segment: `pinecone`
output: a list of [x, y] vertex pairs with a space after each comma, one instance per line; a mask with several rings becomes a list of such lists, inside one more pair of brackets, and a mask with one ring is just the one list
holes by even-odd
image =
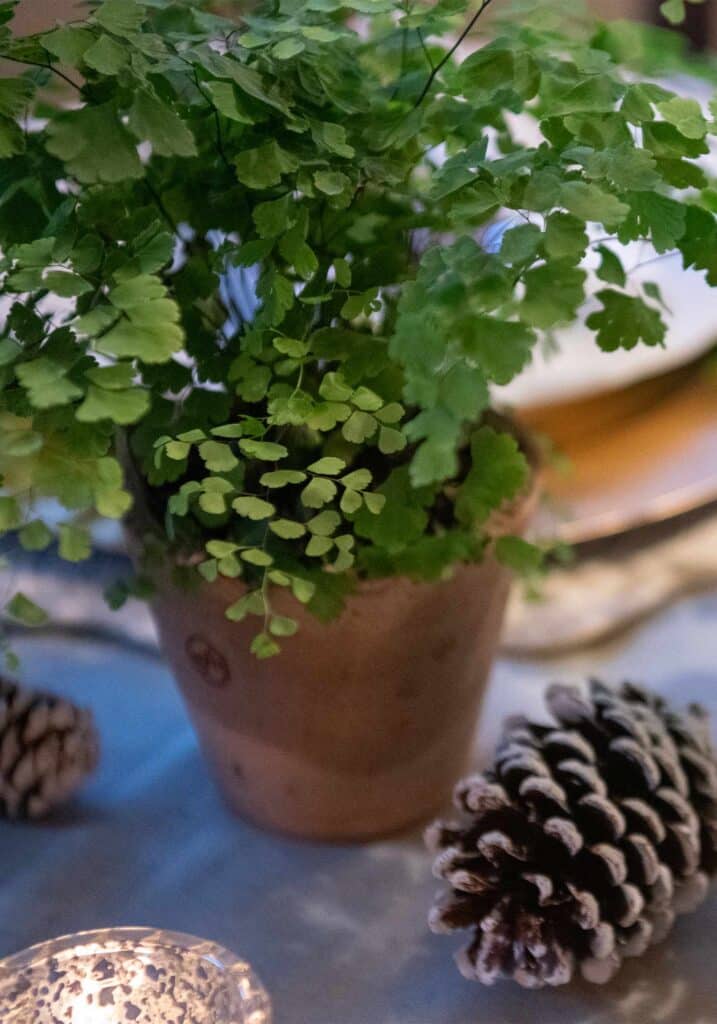
[[0, 678], [0, 815], [13, 819], [43, 817], [53, 807], [65, 801], [94, 769], [98, 759], [98, 740], [91, 714], [58, 697], [33, 692]]
[[548, 689], [546, 703], [558, 725], [539, 725], [518, 717], [508, 720], [490, 773], [470, 777], [458, 784], [453, 800], [465, 817], [460, 823], [436, 823], [427, 830], [426, 841], [437, 855], [433, 872], [452, 886], [437, 899], [428, 921], [433, 932], [473, 929], [473, 940], [456, 958], [462, 975], [488, 984], [507, 976], [530, 988], [568, 983], [577, 968], [589, 981], [603, 983], [613, 975], [626, 957], [638, 956], [668, 933], [677, 914], [693, 909], [706, 894], [709, 877], [717, 872], [717, 769], [704, 710], [693, 705], [683, 715], [675, 712], [660, 698], [626, 682], [617, 692], [594, 680], [586, 697], [579, 689], [558, 684]]

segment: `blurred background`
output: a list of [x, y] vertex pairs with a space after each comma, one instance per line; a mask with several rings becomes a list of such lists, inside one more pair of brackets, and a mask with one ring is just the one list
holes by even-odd
[[[17, 30], [22, 32], [37, 31], [53, 24], [57, 20], [64, 20], [81, 10], [80, 0], [21, 0], [16, 17]], [[592, 0], [591, 6], [600, 16], [640, 19], [650, 22], [661, 23], [658, 0]], [[696, 47], [703, 48], [709, 45], [717, 45], [717, 11], [714, 4], [708, 1], [692, 7], [688, 14], [687, 30]], [[224, 7], [231, 6], [225, 3]]]

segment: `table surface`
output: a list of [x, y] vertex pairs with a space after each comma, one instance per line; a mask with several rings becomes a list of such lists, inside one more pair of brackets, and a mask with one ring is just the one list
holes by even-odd
[[[25, 682], [59, 691], [94, 708], [104, 742], [101, 769], [76, 802], [44, 825], [0, 824], [0, 957], [54, 935], [109, 925], [150, 925], [188, 932], [216, 940], [249, 959], [274, 997], [275, 1024], [519, 1024], [530, 1014], [543, 1024], [713, 1024], [717, 1019], [717, 976], [714, 953], [717, 936], [717, 892], [692, 917], [681, 919], [668, 940], [639, 961], [631, 961], [610, 985], [597, 989], [583, 984], [531, 994], [505, 983], [486, 990], [460, 978], [450, 956], [462, 937], [432, 937], [424, 923], [436, 884], [418, 834], [362, 846], [320, 846], [278, 838], [230, 816], [214, 791], [167, 669], [155, 656], [88, 639], [28, 636], [19, 641]], [[575, 680], [593, 673], [615, 681], [627, 676], [643, 680], [679, 702], [699, 699], [717, 713], [717, 592], [685, 599], [612, 645], [543, 663], [500, 661], [495, 668], [476, 750], [488, 754], [502, 713], [509, 709], [538, 710], [543, 683], [556, 679]]]

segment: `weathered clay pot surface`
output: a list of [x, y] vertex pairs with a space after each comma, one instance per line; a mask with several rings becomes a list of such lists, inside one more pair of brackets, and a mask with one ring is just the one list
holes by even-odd
[[248, 649], [259, 620], [252, 618], [239, 624], [226, 621], [223, 610], [241, 594], [241, 583], [224, 579], [190, 594], [167, 588], [155, 599], [154, 610], [166, 655], [177, 678], [209, 762], [230, 804], [240, 813], [283, 832], [320, 839], [353, 839], [391, 832], [432, 815], [446, 798], [455, 780], [466, 767], [482, 696], [497, 644], [509, 585], [508, 573], [490, 557], [482, 565], [460, 567], [451, 580], [430, 585], [401, 578], [363, 583], [338, 621], [322, 625], [283, 590], [272, 597], [277, 610], [300, 620], [300, 630], [275, 658], [258, 662]]
[[[160, 584], [152, 606], [165, 652], [182, 692], [206, 756], [229, 804], [239, 813], [278, 831], [308, 838], [328, 840], [364, 839], [394, 832], [431, 817], [447, 799], [454, 783], [467, 767], [487, 678], [496, 652], [511, 576], [489, 553], [481, 564], [458, 567], [450, 580], [426, 584], [401, 577], [360, 583], [339, 619], [322, 624], [281, 587], [272, 591], [273, 608], [300, 621], [299, 633], [283, 641], [281, 654], [260, 662], [248, 650], [260, 621], [253, 616], [241, 623], [228, 622], [223, 611], [243, 593], [242, 581], [223, 578], [189, 592]], [[534, 467], [532, 487], [495, 521], [492, 533], [522, 533], [535, 508], [539, 489], [539, 460], [529, 444], [527, 448]], [[126, 455], [127, 480], [137, 499], [128, 530], [131, 548], [139, 549], [138, 538], [151, 524], [136, 475]]]

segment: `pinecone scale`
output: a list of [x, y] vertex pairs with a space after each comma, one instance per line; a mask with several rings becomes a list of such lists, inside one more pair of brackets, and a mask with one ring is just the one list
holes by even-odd
[[586, 979], [601, 983], [611, 978], [625, 958], [639, 955], [669, 932], [676, 914], [693, 909], [706, 895], [709, 877], [717, 871], [717, 770], [705, 713], [695, 706], [678, 715], [657, 697], [629, 683], [615, 691], [594, 680], [586, 696], [578, 688], [555, 685], [548, 690], [546, 701], [555, 724], [543, 725], [518, 717], [508, 720], [491, 772], [464, 779], [455, 790], [455, 803], [462, 816], [458, 823], [437, 823], [427, 831], [427, 842], [436, 855], [434, 873], [450, 885], [438, 898], [428, 922], [436, 933], [471, 928], [473, 939], [458, 957], [458, 967], [466, 977], [490, 984], [501, 977], [511, 977], [526, 988], [565, 984], [579, 970]]
[[0, 678], [0, 817], [14, 819], [42, 817], [69, 797], [96, 767], [99, 747], [97, 735], [90, 713], [54, 695], [37, 693]]

